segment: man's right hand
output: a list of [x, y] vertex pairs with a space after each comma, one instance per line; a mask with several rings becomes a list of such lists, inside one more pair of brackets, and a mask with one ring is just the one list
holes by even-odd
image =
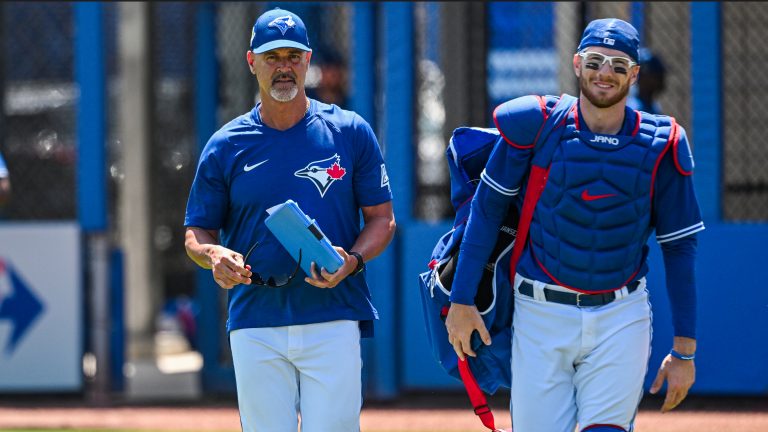
[[213, 277], [217, 284], [225, 289], [230, 289], [239, 284], [250, 284], [252, 273], [249, 266], [244, 266], [243, 255], [219, 245], [211, 246], [208, 256], [210, 260]]
[[457, 355], [461, 360], [465, 360], [465, 354], [476, 358], [476, 353], [472, 350], [471, 343], [471, 336], [476, 329], [485, 345], [491, 345], [491, 337], [475, 305], [465, 305], [456, 303], [452, 303], [447, 316], [445, 323], [448, 333], [448, 340], [452, 345]]

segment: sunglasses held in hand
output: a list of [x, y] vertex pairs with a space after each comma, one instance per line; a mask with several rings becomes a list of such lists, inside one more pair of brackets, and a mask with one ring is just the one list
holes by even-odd
[[[251, 285], [267, 286], [276, 288], [285, 286], [292, 280], [295, 278], [301, 265], [302, 253], [301, 249], [299, 249], [298, 260], [297, 264], [291, 275], [285, 280], [278, 283], [272, 275], [265, 281], [259, 274], [254, 272], [251, 278], [252, 282]], [[243, 261], [245, 266], [247, 264], [249, 256], [255, 249], [259, 243], [258, 241], [253, 244], [246, 254]]]

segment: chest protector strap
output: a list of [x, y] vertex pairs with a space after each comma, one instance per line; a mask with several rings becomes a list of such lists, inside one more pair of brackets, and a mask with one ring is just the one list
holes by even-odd
[[549, 114], [538, 140], [535, 144], [533, 157], [518, 227], [516, 240], [510, 261], [510, 281], [513, 288], [517, 264], [525, 246], [535, 207], [546, 185], [551, 160], [565, 128], [565, 121], [569, 113], [575, 106], [577, 98], [564, 94]]

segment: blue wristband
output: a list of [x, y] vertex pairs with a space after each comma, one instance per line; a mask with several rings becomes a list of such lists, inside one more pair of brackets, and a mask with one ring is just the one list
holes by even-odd
[[689, 361], [695, 359], [695, 354], [688, 355], [684, 355], [672, 349], [670, 352], [670, 355], [678, 359], [683, 360]]

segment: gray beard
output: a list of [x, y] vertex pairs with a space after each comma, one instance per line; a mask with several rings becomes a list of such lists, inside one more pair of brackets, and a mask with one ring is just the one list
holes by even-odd
[[271, 88], [270, 93], [271, 97], [280, 102], [288, 102], [292, 100], [297, 96], [298, 92], [298, 86], [294, 84], [291, 88], [283, 90], [277, 89], [274, 87]]

